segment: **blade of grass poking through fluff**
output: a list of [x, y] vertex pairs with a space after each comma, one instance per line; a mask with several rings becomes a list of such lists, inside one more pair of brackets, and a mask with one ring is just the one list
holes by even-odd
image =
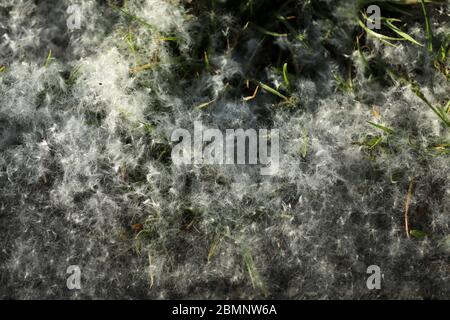
[[276, 18], [283, 23], [283, 25], [291, 31], [291, 32], [296, 33], [295, 29], [290, 25], [287, 18], [281, 15], [277, 15]]
[[288, 97], [285, 96], [276, 90], [265, 84], [261, 82], [259, 82], [259, 85], [266, 91], [283, 99], [286, 101], [289, 101]]
[[278, 15], [277, 18], [277, 19], [281, 21], [286, 28], [292, 33], [290, 34], [296, 35], [296, 38], [301, 41], [305, 40], [303, 35], [298, 33], [299, 32], [292, 27], [292, 25], [287, 21], [291, 18], [296, 18], [294, 17], [286, 17]]
[[361, 48], [359, 40], [359, 37], [356, 37], [356, 42], [358, 51], [363, 63], [366, 68], [369, 68], [369, 64]]
[[410, 231], [410, 235], [415, 238], [422, 238], [428, 236], [428, 234], [423, 231], [414, 229], [411, 229]]
[[220, 234], [217, 234], [214, 238], [208, 251], [207, 260], [207, 264], [209, 264], [211, 260], [212, 257], [216, 255], [218, 246], [220, 242], [222, 239]]
[[[359, 19], [358, 18], [358, 23], [363, 30], [369, 35], [373, 37], [378, 39], [384, 43], [391, 46], [397, 46], [392, 43], [387, 40], [395, 41], [399, 41], [403, 40], [402, 38], [398, 38], [387, 36], [384, 35], [376, 32], [368, 28], [364, 22]], [[369, 19], [364, 13], [361, 13], [365, 20], [366, 21]]]
[[[156, 27], [152, 25], [143, 19], [137, 16], [132, 14], [124, 9], [120, 8], [109, 1], [108, 0], [108, 5], [114, 10], [126, 16], [133, 21], [135, 21], [139, 23], [148, 28], [148, 29], [152, 31], [156, 31]], [[175, 37], [165, 37], [166, 41], [175, 41], [178, 39]]]
[[145, 132], [151, 135], [155, 132], [155, 127], [152, 125], [146, 122], [140, 121], [139, 121], [143, 128]]
[[301, 155], [303, 159], [307, 159], [306, 158], [308, 151], [308, 133], [306, 129], [304, 129], [303, 132], [303, 140], [302, 147], [300, 151]]
[[413, 194], [414, 192], [415, 178], [413, 177], [410, 182], [409, 184], [407, 193], [404, 206], [404, 225], [405, 231], [407, 238], [410, 238], [409, 217], [409, 213], [410, 205], [412, 201]]
[[367, 121], [369, 124], [377, 128], [382, 130], [388, 134], [393, 134], [394, 132], [394, 130], [387, 127], [383, 126], [379, 124], [374, 123], [370, 121]]
[[393, 22], [401, 22], [401, 20], [392, 18], [388, 19], [384, 19], [386, 24], [389, 28], [400, 36], [405, 40], [410, 41], [410, 42], [419, 46], [423, 46], [423, 44], [422, 44], [417, 41], [416, 40], [393, 24]]
[[445, 113], [445, 107], [437, 106], [436, 108], [432, 105], [421, 91], [420, 88], [416, 82], [398, 74], [392, 69], [388, 68], [387, 72], [391, 77], [395, 81], [399, 81], [400, 83], [407, 84], [411, 86], [411, 90], [439, 117], [446, 127], [450, 128], [450, 120], [446, 111]]
[[428, 14], [426, 10], [424, 0], [420, 0], [425, 21], [426, 29], [426, 33], [428, 48], [429, 52], [432, 53], [433, 51], [432, 41], [433, 39], [431, 28], [430, 21]]
[[0, 73], [4, 72], [6, 69], [6, 67], [4, 66], [0, 66]]
[[267, 290], [256, 267], [252, 256], [248, 249], [245, 249], [243, 255], [244, 262], [249, 275], [252, 286], [254, 289], [258, 289], [265, 297], [267, 294]]
[[383, 140], [383, 137], [381, 136], [376, 136], [365, 142], [364, 145], [370, 149], [371, 150], [375, 149], [375, 147], [379, 145]]
[[74, 84], [77, 78], [79, 71], [81, 67], [81, 64], [77, 65], [71, 70], [71, 71], [67, 80], [66, 79], [66, 84], [70, 85]]
[[205, 66], [207, 70], [210, 70], [210, 63], [209, 61], [208, 54], [205, 50], [204, 52], [204, 56]]
[[412, 91], [433, 111], [448, 128], [450, 128], [450, 120], [448, 116], [447, 112], [445, 112], [445, 108], [443, 108], [439, 106], [435, 107], [432, 105], [421, 91], [418, 85], [414, 83], [410, 83]]
[[289, 81], [287, 71], [287, 64], [286, 62], [283, 66], [283, 78], [285, 83], [288, 88], [289, 86]]
[[446, 154], [450, 154], [450, 143], [440, 143], [436, 145], [434, 145], [429, 147], [430, 149], [438, 154], [442, 155]]
[[218, 99], [213, 99], [213, 100], [201, 104], [196, 107], [198, 109], [203, 109], [207, 107], [216, 101]]
[[442, 44], [439, 51], [439, 58], [441, 62], [445, 64], [448, 58], [448, 52], [450, 48], [450, 35], [448, 35], [448, 36], [446, 39]]
[[266, 35], [267, 35], [275, 37], [287, 37], [288, 35], [289, 34], [283, 33], [278, 33], [267, 30], [259, 26], [255, 25], [253, 26], [260, 32]]
[[174, 41], [174, 42], [178, 41], [178, 38], [176, 37], [161, 37], [159, 38], [158, 39], [158, 40], [163, 41]]
[[135, 74], [140, 72], [151, 68], [157, 64], [158, 63], [152, 62], [138, 66], [135, 67], [130, 69], [130, 73]]
[[44, 65], [45, 68], [47, 68], [53, 58], [52, 57], [52, 50], [50, 49], [47, 56], [46, 61]]
[[254, 94], [253, 92], [252, 96], [248, 96], [243, 98], [244, 101], [248, 101], [254, 99], [255, 99], [255, 98], [257, 94], [259, 89], [259, 84], [255, 89]]

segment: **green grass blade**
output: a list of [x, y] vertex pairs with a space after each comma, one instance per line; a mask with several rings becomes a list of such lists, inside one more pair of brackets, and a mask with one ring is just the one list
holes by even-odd
[[265, 84], [261, 82], [259, 82], [260, 86], [265, 90], [268, 92], [273, 94], [287, 101], [289, 100], [288, 97], [285, 96], [276, 90]]
[[289, 81], [287, 71], [287, 64], [286, 62], [283, 66], [283, 78], [285, 83], [288, 88], [289, 86]]
[[252, 287], [258, 290], [265, 296], [268, 294], [267, 289], [263, 281], [261, 276], [256, 267], [255, 263], [251, 254], [249, 250], [245, 249], [243, 256], [244, 263], [248, 273]]
[[369, 124], [377, 128], [382, 130], [388, 134], [393, 134], [394, 132], [394, 130], [376, 123], [369, 121], [367, 121]]
[[121, 13], [126, 16], [132, 20], [136, 21], [140, 23], [148, 28], [153, 31], [155, 31], [155, 27], [143, 19], [139, 17], [134, 15], [127, 11], [115, 5], [110, 2], [108, 2], [108, 5], [113, 9]]
[[423, 0], [420, 0], [425, 20], [426, 28], [426, 32], [428, 48], [429, 52], [432, 53], [433, 51], [433, 47], [432, 43], [433, 37], [431, 29], [430, 20], [428, 14], [426, 10], [425, 5]]
[[201, 109], [203, 109], [207, 107], [212, 104], [212, 103], [216, 101], [216, 99], [215, 99], [213, 100], [212, 100], [208, 102], [203, 103], [197, 106], [196, 108]]
[[162, 41], [176, 41], [174, 42], [178, 41], [178, 38], [176, 37], [160, 37], [159, 40]]
[[389, 45], [394, 47], [396, 46], [387, 40], [389, 40], [398, 41], [403, 39], [401, 38], [396, 38], [383, 35], [373, 31], [366, 26], [361, 20], [358, 20], [359, 25], [365, 30], [367, 34], [372, 36]]
[[396, 21], [392, 19], [387, 19], [386, 21], [386, 25], [393, 31], [403, 38], [403, 39], [420, 46], [424, 46], [413, 38], [409, 35], [401, 30], [393, 24], [392, 23], [391, 21]]
[[413, 229], [411, 230], [410, 231], [410, 235], [414, 237], [415, 238], [422, 238], [427, 236], [428, 234], [420, 230]]
[[267, 30], [259, 26], [255, 25], [254, 25], [257, 30], [264, 34], [275, 37], [286, 37], [289, 35], [285, 33], [278, 33]]
[[302, 147], [300, 151], [301, 155], [303, 159], [307, 159], [306, 158], [308, 151], [308, 133], [306, 129], [304, 129], [303, 132], [303, 142]]

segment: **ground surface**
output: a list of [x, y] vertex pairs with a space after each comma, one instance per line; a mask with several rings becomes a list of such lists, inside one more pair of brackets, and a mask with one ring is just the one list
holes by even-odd
[[[449, 298], [450, 286], [450, 212], [449, 47], [450, 21], [448, 8], [443, 2], [397, 1], [372, 1], [381, 7], [382, 29], [368, 30], [364, 13], [369, 1], [252, 1], [194, 1], [164, 0], [120, 1], [59, 1], [1, 0], [0, 5], [0, 247], [0, 298], [286, 298], [291, 299], [340, 298]], [[170, 135], [177, 127], [192, 130], [194, 121], [202, 121], [206, 128], [280, 129], [280, 170], [272, 176], [261, 176], [258, 165], [207, 165], [173, 166]], [[366, 269], [377, 264], [384, 275], [380, 290], [368, 290]], [[78, 265], [81, 270], [81, 290], [66, 289], [67, 266]], [[81, 13], [80, 28], [71, 28], [77, 23], [70, 5], [77, 5]]]

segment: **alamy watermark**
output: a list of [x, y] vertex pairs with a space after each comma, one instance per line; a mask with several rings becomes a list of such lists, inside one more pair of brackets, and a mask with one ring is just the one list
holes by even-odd
[[[224, 134], [218, 129], [203, 129], [203, 123], [195, 120], [193, 142], [189, 130], [179, 128], [173, 131], [171, 137], [171, 141], [177, 143], [172, 150], [172, 160], [175, 165], [204, 164], [259, 164], [263, 166], [260, 170], [261, 175], [272, 175], [277, 173], [279, 168], [279, 129], [260, 129], [258, 133], [255, 129], [226, 129]], [[270, 149], [268, 142], [270, 139]]]
[[377, 265], [370, 265], [367, 269], [366, 273], [371, 275], [366, 279], [366, 285], [369, 290], [380, 289], [381, 289], [381, 281], [382, 277], [384, 280], [384, 274], [381, 273], [381, 268]]
[[377, 5], [372, 5], [368, 6], [367, 11], [366, 11], [368, 16], [366, 20], [366, 22], [367, 28], [371, 30], [376, 29], [381, 29], [381, 10], [379, 6]]
[[70, 274], [66, 281], [66, 285], [69, 290], [80, 290], [81, 288], [81, 270], [79, 266], [77, 265], [71, 265], [66, 269], [66, 274]]
[[75, 5], [71, 5], [67, 8], [67, 12], [69, 15], [66, 21], [67, 28], [71, 31], [81, 29], [82, 13], [80, 5], [74, 4]]

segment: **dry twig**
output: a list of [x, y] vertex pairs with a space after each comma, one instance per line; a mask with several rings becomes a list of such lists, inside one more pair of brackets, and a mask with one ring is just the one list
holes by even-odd
[[404, 211], [404, 217], [405, 231], [408, 238], [410, 238], [409, 219], [409, 210], [412, 199], [414, 188], [415, 178], [412, 178], [409, 184], [408, 190], [405, 202]]

